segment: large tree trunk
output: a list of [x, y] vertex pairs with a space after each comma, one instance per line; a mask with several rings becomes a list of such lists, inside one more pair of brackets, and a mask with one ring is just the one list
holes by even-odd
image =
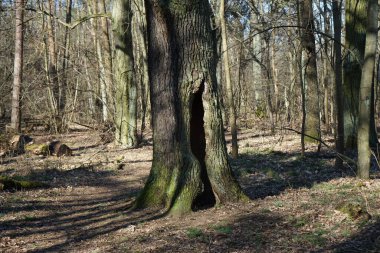
[[[301, 20], [302, 28], [303, 28], [301, 40], [302, 45], [305, 56], [304, 58], [305, 78], [305, 86], [306, 88], [304, 92], [306, 92], [306, 110], [305, 133], [307, 135], [320, 140], [321, 135], [320, 128], [319, 105], [319, 93], [318, 84], [316, 48], [315, 45], [313, 13], [312, 4], [312, 0], [305, 0], [300, 2]], [[306, 138], [306, 140], [316, 141], [312, 139]]]
[[14, 76], [12, 94], [12, 99], [11, 122], [11, 126], [15, 131], [20, 132], [21, 130], [21, 93], [23, 70], [23, 43], [24, 37], [23, 33], [24, 25], [23, 20], [24, 16], [23, 12], [24, 4], [24, 0], [16, 0], [15, 3], [16, 12], [15, 19], [16, 19], [15, 26], [16, 26], [15, 31], [15, 46], [14, 69]]
[[227, 157], [221, 114], [218, 99], [216, 77], [216, 53], [215, 32], [211, 28], [210, 20], [211, 10], [208, 1], [199, 0], [191, 1], [169, 1], [147, 0], [149, 46], [148, 44], [151, 90], [151, 99], [153, 123], [153, 159], [152, 168], [147, 182], [136, 202], [136, 207], [159, 206], [165, 206], [171, 213], [179, 215], [189, 212], [194, 208], [200, 205], [209, 205], [242, 199], [244, 196], [239, 186], [233, 177]]
[[137, 98], [136, 94], [137, 90], [136, 84], [133, 77], [134, 71], [133, 48], [132, 42], [131, 25], [132, 16], [131, 9], [131, 4], [130, 0], [116, 0], [113, 5], [113, 27], [115, 42], [115, 60], [114, 64], [116, 89], [116, 112], [115, 123], [116, 129], [115, 138], [117, 143], [127, 147], [132, 147], [137, 145]]
[[358, 138], [358, 177], [368, 179], [369, 177], [370, 162], [371, 152], [369, 143], [370, 131], [370, 118], [374, 116], [371, 113], [371, 108], [374, 104], [371, 102], [372, 96], [372, 87], [376, 55], [377, 40], [378, 12], [378, 4], [377, 0], [369, 0], [368, 9], [368, 19], [366, 37], [364, 61], [362, 69], [361, 81], [360, 85], [359, 106]]

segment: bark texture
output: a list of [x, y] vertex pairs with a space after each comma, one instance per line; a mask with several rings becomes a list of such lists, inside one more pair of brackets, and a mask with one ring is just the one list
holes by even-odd
[[[336, 137], [337, 135], [336, 144], [336, 149], [338, 153], [343, 154], [344, 152], [344, 117], [343, 112], [344, 108], [343, 95], [342, 72], [342, 65], [341, 40], [341, 30], [342, 26], [341, 21], [341, 8], [339, 0], [333, 0], [332, 4], [334, 25], [334, 41], [335, 61], [334, 65], [335, 79], [335, 94], [336, 114], [337, 130]], [[343, 160], [338, 156], [337, 156], [335, 164], [337, 168], [341, 168], [343, 165]]]
[[115, 54], [114, 65], [116, 89], [116, 115], [115, 119], [116, 123], [116, 129], [115, 138], [117, 143], [129, 147], [137, 145], [137, 88], [133, 78], [134, 70], [134, 65], [133, 50], [131, 28], [132, 13], [131, 10], [131, 0], [118, 0], [114, 2], [113, 11], [113, 27], [115, 42]]
[[230, 71], [229, 58], [227, 39], [227, 31], [225, 17], [225, 1], [221, 0], [220, 7], [220, 12], [219, 14], [221, 31], [222, 47], [222, 54], [224, 70], [226, 85], [227, 94], [229, 107], [229, 123], [231, 130], [231, 155], [234, 159], [238, 157], [237, 129], [236, 118], [236, 110], [233, 93], [233, 87], [231, 81]]
[[361, 64], [364, 58], [364, 51], [367, 16], [367, 4], [368, 0], [346, 0], [346, 14], [345, 18], [346, 26], [346, 33], [345, 46], [350, 50], [344, 62], [344, 74], [343, 78], [344, 86], [344, 121], [345, 147], [349, 149], [355, 149], [357, 146], [356, 142], [357, 138], [359, 94], [359, 90], [361, 78]]
[[218, 99], [216, 77], [216, 51], [215, 34], [210, 25], [211, 10], [208, 1], [198, 0], [181, 1], [177, 0], [167, 1], [147, 0], [149, 55], [149, 60], [153, 132], [153, 161], [151, 171], [145, 186], [136, 202], [137, 207], [159, 206], [164, 207], [173, 214], [179, 215], [189, 212], [198, 206], [210, 205], [232, 201], [236, 201], [244, 197], [241, 189], [234, 178], [228, 161], [224, 137], [221, 113]]
[[377, 42], [378, 8], [377, 0], [369, 0], [368, 9], [368, 19], [366, 37], [364, 61], [362, 70], [359, 99], [360, 97], [359, 106], [359, 112], [358, 143], [358, 177], [368, 179], [369, 175], [371, 151], [369, 140], [370, 135], [371, 109], [373, 105], [371, 101], [372, 85], [374, 74]]
[[12, 94], [12, 101], [11, 122], [11, 126], [15, 131], [20, 132], [21, 130], [21, 89], [22, 85], [23, 65], [23, 44], [24, 36], [23, 30], [24, 26], [23, 21], [24, 16], [23, 12], [24, 4], [24, 0], [15, 1], [16, 12], [15, 19], [16, 17], [15, 40], [15, 47], [14, 70], [14, 76]]
[[[321, 134], [320, 130], [319, 103], [319, 93], [317, 69], [317, 64], [316, 59], [317, 59], [315, 42], [314, 31], [314, 21], [312, 5], [312, 0], [305, 0], [300, 2], [301, 22], [303, 28], [301, 40], [302, 45], [304, 54], [304, 59], [303, 64], [305, 69], [304, 72], [304, 77], [306, 97], [305, 105], [306, 105], [305, 134], [320, 140]], [[310, 139], [306, 137], [306, 140]], [[309, 141], [315, 141], [314, 139]]]

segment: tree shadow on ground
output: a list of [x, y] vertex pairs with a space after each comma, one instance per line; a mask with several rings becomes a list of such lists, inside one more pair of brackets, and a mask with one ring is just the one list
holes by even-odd
[[[56, 187], [79, 186], [112, 186], [119, 183], [110, 177], [117, 175], [117, 171], [113, 170], [100, 170], [96, 169], [96, 164], [88, 166], [80, 166], [76, 168], [67, 170], [60, 169], [54, 168], [30, 170], [26, 175], [20, 176], [16, 174], [16, 179], [29, 180], [34, 181], [38, 181], [46, 183], [52, 188]], [[15, 170], [8, 170], [1, 173], [5, 175], [8, 174], [14, 174]]]
[[330, 246], [318, 251], [313, 251], [319, 253], [326, 252], [349, 253], [380, 252], [380, 221], [378, 218], [377, 220], [368, 225], [363, 229], [357, 233], [351, 236], [346, 240], [338, 244]]
[[132, 249], [131, 251], [139, 251], [140, 249], [134, 249], [133, 245], [154, 245], [155, 247], [146, 251], [158, 253], [163, 252], [209, 252], [213, 253], [226, 252], [261, 252], [309, 252], [313, 248], [319, 248], [322, 246], [321, 241], [317, 242], [304, 240], [302, 233], [294, 224], [290, 223], [284, 218], [275, 213], [253, 212], [236, 217], [233, 221], [227, 223], [223, 221], [206, 225], [202, 227], [187, 227], [182, 228], [184, 233], [170, 233], [170, 227], [154, 236], [148, 235], [142, 235], [126, 238], [125, 242], [120, 244], [121, 250], [126, 249]]
[[[56, 203], [52, 203], [40, 201], [25, 203], [36, 211], [43, 213], [51, 213], [47, 215], [25, 216], [23, 218], [5, 222], [0, 225], [0, 233], [1, 237], [9, 237], [15, 240], [21, 238], [25, 241], [31, 241], [35, 243], [36, 248], [27, 252], [55, 252], [75, 250], [80, 245], [98, 236], [105, 236], [110, 233], [139, 223], [155, 219], [160, 217], [156, 212], [152, 213], [146, 212], [132, 214], [129, 210], [133, 202], [127, 200], [131, 191], [127, 191], [111, 197], [94, 198], [90, 201], [71, 201]], [[55, 243], [48, 243], [51, 241]]]
[[242, 154], [237, 160], [230, 160], [235, 174], [239, 180], [248, 196], [252, 199], [264, 198], [268, 196], [277, 195], [289, 188], [312, 187], [314, 184], [328, 181], [335, 178], [348, 177], [354, 176], [354, 171], [349, 169], [345, 170], [337, 170], [334, 166], [335, 155], [327, 153], [307, 153], [304, 157], [299, 153], [288, 153], [276, 151], [267, 151], [265, 152], [246, 154]]
[[[118, 180], [116, 171], [97, 171], [89, 167], [62, 171], [56, 169], [35, 171], [25, 177], [32, 179], [42, 179], [51, 185], [50, 190], [8, 193], [7, 201], [1, 208], [0, 214], [14, 216], [14, 218], [0, 222], [0, 238], [10, 238], [21, 247], [26, 247], [29, 252], [57, 252], [74, 250], [80, 245], [88, 243], [97, 236], [105, 236], [113, 232], [138, 223], [161, 217], [160, 212], [154, 211], [132, 212], [130, 209], [133, 203], [134, 198], [142, 187], [136, 181], [141, 181], [145, 178], [134, 178], [130, 180]], [[0, 251], [2, 250], [0, 239]], [[30, 194], [36, 197], [31, 198]]]

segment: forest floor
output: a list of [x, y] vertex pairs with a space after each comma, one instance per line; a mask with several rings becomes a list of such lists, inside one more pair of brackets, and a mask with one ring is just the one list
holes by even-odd
[[[231, 161], [234, 172], [247, 195], [251, 198], [250, 202], [225, 205], [195, 212], [183, 218], [166, 217], [158, 210], [130, 211], [133, 200], [142, 188], [149, 172], [152, 156], [152, 145], [150, 140], [137, 149], [123, 149], [102, 142], [98, 132], [74, 132], [59, 136], [31, 135], [35, 140], [42, 142], [55, 137], [73, 149], [73, 157], [43, 157], [29, 154], [0, 159], [0, 175], [41, 181], [50, 185], [44, 189], [25, 190], [9, 192], [0, 192], [0, 252], [212, 252], [380, 252], [380, 184], [379, 169], [373, 168], [371, 181], [355, 180], [353, 170], [349, 168], [339, 171], [334, 168], [334, 154], [324, 147], [319, 154], [313, 145], [308, 149], [305, 156], [301, 156], [299, 136], [286, 132], [271, 135], [256, 130], [242, 130], [239, 134], [240, 158]], [[333, 146], [332, 138], [324, 140]]]

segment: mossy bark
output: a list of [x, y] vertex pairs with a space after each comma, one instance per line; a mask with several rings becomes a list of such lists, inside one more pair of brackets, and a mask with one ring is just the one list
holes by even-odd
[[180, 215], [190, 212], [197, 206], [239, 200], [245, 197], [233, 176], [227, 158], [227, 152], [224, 138], [222, 120], [218, 98], [216, 78], [216, 53], [215, 32], [211, 28], [210, 20], [211, 10], [208, 2], [199, 0], [187, 1], [167, 1], [147, 0], [149, 51], [149, 63], [151, 86], [151, 97], [153, 130], [153, 161], [151, 171], [145, 186], [135, 203], [137, 208], [157, 206], [166, 208], [171, 214]]

